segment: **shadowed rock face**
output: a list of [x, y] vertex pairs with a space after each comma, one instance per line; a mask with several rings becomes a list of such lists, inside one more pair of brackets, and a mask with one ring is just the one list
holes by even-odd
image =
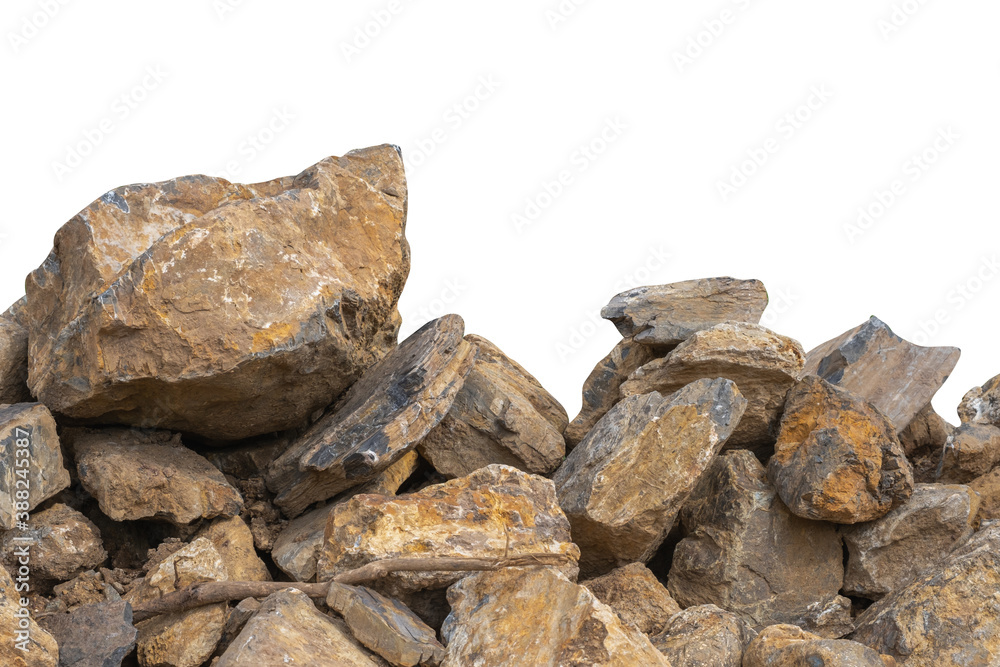
[[[23, 488], [26, 480], [28, 488], [28, 512], [71, 485], [70, 475], [64, 466], [62, 451], [55, 421], [49, 411], [44, 405], [36, 403], [24, 403], [12, 405], [0, 405], [0, 529], [13, 529], [19, 513], [23, 512], [23, 507], [19, 510], [16, 505], [16, 492]], [[27, 479], [18, 484], [19, 474], [27, 474]], [[22, 456], [26, 448], [28, 456]], [[19, 467], [18, 462], [27, 464]]]
[[233, 440], [297, 426], [313, 411], [328, 405], [395, 344], [400, 318], [395, 307], [409, 270], [409, 249], [404, 235], [407, 194], [401, 158], [391, 146], [380, 146], [325, 159], [298, 175], [253, 185], [232, 184], [223, 179], [191, 176], [160, 183], [125, 186], [104, 195], [60, 228], [48, 259], [28, 277], [25, 319], [29, 334], [29, 388], [53, 411], [78, 420], [174, 429], [216, 440]]

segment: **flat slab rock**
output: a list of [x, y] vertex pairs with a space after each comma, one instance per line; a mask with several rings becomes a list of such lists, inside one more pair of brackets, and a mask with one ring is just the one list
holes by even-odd
[[364, 374], [345, 396], [281, 456], [272, 463], [267, 476], [268, 487], [276, 494], [275, 503], [290, 517], [296, 516], [313, 503], [325, 500], [374, 478], [415, 447], [447, 415], [474, 365], [476, 357], [475, 347], [463, 340], [464, 322], [456, 315], [447, 315], [425, 325]]
[[695, 667], [706, 665], [717, 667], [741, 667], [744, 651], [757, 634], [747, 623], [738, 616], [713, 605], [699, 605], [683, 610], [670, 619], [662, 632], [650, 638], [653, 644], [668, 659], [673, 667]]
[[410, 252], [404, 235], [407, 197], [402, 158], [387, 144], [323, 160], [297, 175], [251, 185], [234, 184], [220, 178], [189, 176], [159, 183], [124, 186], [104, 194], [57, 231], [51, 255], [26, 280], [31, 391], [55, 412], [81, 420], [175, 430], [218, 440], [235, 440], [298, 426], [313, 412], [328, 405], [395, 344], [400, 318], [395, 307], [409, 270]]
[[601, 316], [613, 322], [624, 337], [632, 337], [638, 343], [651, 346], [678, 345], [699, 331], [729, 321], [758, 324], [768, 303], [768, 296], [763, 284], [757, 280], [740, 280], [725, 277], [686, 281], [667, 285], [639, 287], [617, 295], [602, 309]]
[[878, 318], [872, 317], [869, 321], [808, 352], [804, 373], [816, 375], [869, 401], [889, 418], [898, 433], [902, 432], [933, 397], [947, 379], [957, 363], [961, 353], [959, 349], [950, 347], [921, 347], [903, 340]]
[[33, 402], [33, 400], [27, 385], [28, 371], [28, 331], [24, 315], [27, 302], [26, 297], [22, 297], [0, 316], [0, 404], [12, 404]]
[[[5, 568], [0, 567], [0, 626], [3, 638], [0, 642], [0, 664], [15, 667], [56, 667], [59, 663], [59, 648], [54, 638], [40, 626], [30, 614], [25, 629], [20, 628], [21, 601], [22, 593], [16, 589], [16, 585]], [[16, 646], [22, 642], [27, 642], [23, 645], [27, 650], [26, 654]], [[25, 635], [17, 635], [19, 629]]]
[[62, 452], [55, 423], [48, 409], [40, 403], [22, 403], [11, 405], [0, 405], [0, 528], [9, 530], [15, 527], [16, 516], [25, 510], [16, 507], [18, 490], [28, 486], [27, 511], [32, 510], [40, 504], [70, 486], [70, 475], [64, 466]]
[[31, 539], [31, 576], [36, 579], [63, 582], [71, 579], [87, 570], [98, 568], [107, 558], [102, 542], [100, 533], [95, 525], [82, 514], [68, 506], [56, 503], [44, 510], [31, 515], [27, 529], [7, 532], [0, 536], [0, 550], [5, 564], [15, 569], [19, 548], [24, 546], [23, 538]]
[[133, 624], [132, 609], [130, 603], [119, 601], [84, 605], [68, 613], [56, 614], [43, 619], [44, 625], [59, 645], [59, 667], [118, 667], [136, 646], [137, 631]]
[[1000, 374], [987, 382], [983, 386], [972, 389], [964, 397], [958, 409], [959, 416], [963, 423], [985, 424], [1000, 427]]
[[835, 665], [839, 667], [896, 667], [896, 662], [892, 657], [880, 655], [877, 651], [853, 641], [823, 638], [805, 631], [794, 625], [773, 625], [765, 629], [751, 642], [744, 655], [743, 667], [794, 667], [818, 665]]
[[461, 667], [467, 665], [641, 665], [645, 667], [669, 667], [670, 663], [654, 648], [645, 635], [620, 620], [611, 608], [602, 603], [584, 587], [573, 583], [551, 568], [508, 568], [500, 571], [476, 573], [466, 577], [449, 589], [448, 600], [452, 610], [441, 631], [448, 650], [442, 667]]
[[739, 424], [747, 403], [731, 380], [699, 380], [666, 397], [658, 393], [630, 396], [619, 403], [596, 425], [553, 476], [561, 507], [571, 523], [573, 538], [581, 550], [581, 570], [586, 574], [600, 574], [627, 563], [650, 560], [664, 540], [680, 508], [709, 464]]

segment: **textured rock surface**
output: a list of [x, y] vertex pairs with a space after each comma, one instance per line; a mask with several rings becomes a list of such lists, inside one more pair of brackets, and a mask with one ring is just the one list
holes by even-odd
[[613, 322], [623, 336], [633, 337], [637, 342], [648, 345], [677, 345], [700, 331], [728, 321], [758, 323], [768, 303], [768, 296], [763, 284], [756, 280], [740, 280], [725, 277], [686, 281], [667, 285], [639, 287], [617, 295], [602, 311], [602, 317]]
[[69, 613], [52, 615], [43, 619], [45, 627], [59, 645], [59, 667], [118, 667], [136, 645], [137, 631], [133, 625], [131, 605], [121, 600], [82, 606]]
[[[466, 339], [475, 349], [477, 358], [450, 410], [443, 420], [420, 441], [418, 452], [439, 472], [449, 478], [461, 477], [489, 464], [505, 464], [534, 474], [549, 474], [557, 468], [565, 456], [565, 443], [562, 433], [567, 424], [566, 413], [559, 403], [535, 379], [488, 341], [480, 337], [467, 335]], [[536, 403], [544, 407], [542, 411], [536, 408]]]
[[313, 503], [331, 498], [341, 492], [371, 480], [416, 446], [431, 429], [438, 425], [451, 408], [475, 362], [475, 348], [463, 339], [464, 323], [457, 315], [448, 315], [425, 325], [366, 373], [350, 390], [347, 395], [271, 466], [267, 479], [269, 488], [277, 494], [275, 501], [289, 516], [296, 516]]
[[801, 617], [794, 619], [789, 623], [824, 638], [838, 639], [849, 635], [855, 628], [852, 612], [852, 600], [842, 596], [837, 596], [831, 599], [815, 603], [809, 606]]
[[1000, 427], [1000, 374], [987, 382], [983, 386], [970, 390], [963, 398], [958, 409], [959, 417], [963, 423], [987, 424]]
[[948, 347], [920, 347], [903, 340], [878, 318], [872, 317], [869, 321], [809, 351], [804, 373], [816, 375], [857, 395], [870, 402], [888, 417], [898, 432], [902, 432], [924, 407], [928, 405], [934, 395], [947, 379], [957, 363], [961, 353], [959, 349]]
[[894, 659], [884, 657], [870, 648], [858, 643], [846, 640], [824, 639], [792, 625], [775, 625], [764, 629], [745, 651], [743, 667], [808, 667], [826, 665], [840, 667], [895, 667], [896, 663]]
[[955, 428], [934, 411], [933, 405], [927, 404], [898, 436], [908, 457], [928, 450], [939, 454], [941, 449]]
[[741, 667], [744, 649], [758, 634], [738, 616], [712, 605], [702, 605], [689, 608], [672, 617], [662, 632], [650, 638], [653, 644], [669, 661], [672, 667], [700, 667], [710, 665], [714, 667]]
[[15, 551], [25, 544], [17, 539], [31, 538], [34, 542], [31, 546], [32, 578], [59, 581], [67, 581], [87, 570], [97, 568], [107, 558], [98, 528], [82, 514], [64, 504], [55, 504], [45, 510], [31, 515], [28, 529], [6, 532], [0, 539], [0, 550], [5, 564], [13, 567], [18, 557]]
[[789, 391], [774, 453], [768, 464], [768, 474], [783, 501], [794, 514], [806, 518], [848, 524], [876, 520], [910, 496], [914, 484], [912, 468], [904, 454], [891, 422], [868, 402], [815, 376], [808, 376]]
[[28, 486], [28, 510], [33, 509], [45, 500], [55, 495], [70, 485], [70, 476], [63, 463], [63, 458], [54, 420], [46, 407], [35, 403], [22, 403], [11, 405], [0, 405], [0, 528], [9, 530], [15, 526], [15, 515], [22, 512], [14, 503], [25, 501], [17, 496], [17, 492], [24, 489], [24, 481]]
[[243, 505], [241, 496], [226, 480], [222, 473], [204, 458], [182, 445], [179, 436], [164, 432], [148, 432], [126, 429], [70, 429], [64, 435], [75, 454], [77, 469], [82, 485], [100, 503], [101, 511], [115, 521], [134, 520], [149, 518], [165, 519], [176, 524], [187, 524], [198, 519], [238, 515]]
[[641, 665], [645, 667], [668, 667], [670, 663], [653, 647], [646, 636], [621, 621], [611, 609], [599, 601], [584, 587], [570, 582], [561, 574], [549, 568], [509, 568], [501, 571], [477, 573], [466, 577], [448, 590], [448, 599], [452, 610], [441, 631], [448, 649], [444, 667], [462, 667], [466, 665]]
[[[527, 474], [506, 466], [492, 465], [466, 477], [395, 498], [362, 494], [335, 508], [328, 521], [323, 551], [318, 566], [318, 581], [327, 581], [339, 573], [379, 560], [400, 557], [468, 557], [497, 558], [533, 553], [563, 554], [575, 561], [579, 555], [578, 547], [571, 543], [569, 523], [558, 506], [554, 486], [550, 480]], [[380, 581], [378, 588], [394, 597], [399, 593], [449, 586], [462, 577], [460, 573], [394, 573]]]
[[[16, 590], [15, 583], [5, 569], [0, 566], [0, 638], [0, 664], [12, 667], [56, 667], [59, 661], [59, 650], [55, 639], [40, 627], [30, 615], [26, 622], [26, 629], [19, 626], [23, 616], [21, 603], [23, 593]], [[26, 652], [16, 646], [21, 642]]]
[[967, 483], [988, 473], [1000, 464], [1000, 428], [986, 424], [966, 423], [955, 430], [939, 453], [940, 457], [934, 476], [943, 482], [954, 483]]
[[28, 331], [24, 317], [27, 302], [26, 297], [22, 297], [0, 316], [0, 404], [8, 404], [27, 403], [33, 400], [27, 385], [28, 369]]
[[400, 319], [395, 307], [409, 270], [409, 248], [404, 236], [407, 198], [402, 159], [391, 146], [377, 146], [326, 159], [295, 176], [247, 186], [204, 176], [189, 176], [161, 183], [126, 186], [105, 194], [64, 225], [56, 234], [52, 254], [26, 281], [31, 390], [54, 411], [75, 418], [183, 431], [221, 440], [233, 440], [296, 426], [312, 412], [329, 404], [395, 343]]
[[858, 628], [852, 638], [911, 667], [936, 667], [942, 665], [1000, 665], [1000, 526], [994, 526], [977, 533], [948, 557], [944, 564], [924, 574], [905, 587], [891, 593], [865, 611], [857, 620]]
[[983, 521], [1000, 519], [1000, 468], [996, 468], [991, 472], [969, 483], [969, 488], [978, 494], [980, 502], [977, 519]]
[[688, 535], [676, 547], [668, 580], [668, 590], [682, 607], [713, 604], [738, 614], [754, 628], [802, 619], [811, 605], [828, 601], [837, 596], [843, 581], [843, 553], [840, 539], [832, 524], [797, 518], [781, 502], [757, 459], [749, 451], [734, 451], [717, 457], [682, 510], [681, 518]]
[[656, 391], [669, 394], [698, 379], [722, 377], [734, 381], [749, 404], [739, 426], [727, 443], [727, 448], [755, 448], [770, 445], [773, 441], [787, 391], [798, 378], [804, 363], [804, 353], [800, 344], [792, 339], [780, 336], [759, 325], [738, 323], [724, 323], [697, 333], [680, 345], [666, 359], [658, 359], [639, 368], [622, 387], [622, 396], [628, 396]]
[[581, 550], [581, 570], [586, 574], [599, 574], [628, 563], [649, 560], [661, 544], [688, 494], [739, 423], [747, 404], [734, 384], [726, 379], [698, 380], [669, 396], [653, 393], [628, 397], [613, 407], [569, 456], [553, 477], [561, 507], [571, 522], [573, 538]]
[[647, 567], [640, 563], [634, 563], [615, 570], [603, 576], [582, 582], [601, 602], [611, 607], [622, 620], [635, 626], [645, 634], [650, 635], [661, 632], [669, 619], [681, 610], [664, 586]]
[[270, 581], [271, 577], [266, 565], [257, 554], [250, 529], [239, 516], [224, 518], [219, 518], [206, 525], [194, 535], [194, 539], [204, 538], [212, 542], [225, 567], [228, 579], [234, 581]]

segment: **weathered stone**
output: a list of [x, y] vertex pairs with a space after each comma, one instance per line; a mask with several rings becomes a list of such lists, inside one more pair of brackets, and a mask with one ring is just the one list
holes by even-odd
[[16, 515], [26, 511], [15, 506], [15, 502], [23, 502], [25, 498], [18, 498], [18, 491], [22, 491], [27, 483], [28, 512], [70, 485], [70, 476], [63, 464], [63, 457], [54, 420], [46, 407], [37, 403], [22, 403], [13, 405], [0, 405], [0, 529], [13, 529], [17, 520]]
[[381, 656], [394, 665], [413, 667], [420, 665], [437, 666], [444, 659], [445, 649], [438, 641], [436, 633], [410, 610], [399, 602], [388, 598], [369, 588], [331, 583], [326, 602], [328, 607], [344, 618], [354, 637], [370, 650]]
[[953, 432], [941, 450], [935, 476], [940, 482], [964, 484], [987, 474], [1000, 464], [1000, 428], [988, 424], [965, 423]]
[[740, 615], [754, 628], [801, 619], [812, 605], [825, 602], [837, 596], [843, 581], [843, 553], [840, 539], [833, 525], [796, 517], [784, 505], [768, 481], [763, 466], [749, 451], [733, 451], [717, 457], [682, 510], [681, 520], [688, 535], [676, 547], [668, 580], [668, 590], [682, 607], [713, 604]]
[[581, 442], [602, 417], [620, 400], [620, 387], [637, 368], [661, 356], [653, 348], [636, 342], [631, 338], [625, 338], [596, 366], [584, 383], [582, 408], [576, 418], [569, 424], [564, 433], [567, 449], [571, 449]]
[[87, 570], [95, 568], [102, 564], [107, 557], [97, 527], [82, 514], [64, 504], [55, 504], [45, 510], [31, 515], [27, 529], [7, 532], [0, 539], [0, 548], [5, 565], [14, 566], [18, 558], [17, 550], [25, 545], [24, 539], [31, 539], [31, 577], [53, 581], [67, 581]]
[[669, 663], [638, 630], [621, 621], [612, 609], [602, 603], [585, 587], [572, 583], [557, 571], [547, 568], [508, 568], [500, 571], [476, 573], [466, 577], [449, 589], [448, 598], [452, 611], [441, 630], [448, 649], [443, 667], [462, 667], [466, 665], [509, 665], [513, 657], [520, 665], [633, 665], [669, 667]]
[[922, 347], [909, 343], [893, 333], [887, 325], [874, 316], [869, 321], [808, 352], [804, 373], [816, 375], [869, 401], [889, 418], [898, 433], [904, 431], [921, 410], [930, 403], [933, 396], [947, 379], [957, 363], [961, 353], [959, 349], [948, 347]]
[[733, 432], [748, 404], [731, 380], [697, 380], [668, 397], [653, 393], [628, 397], [613, 407], [569, 456], [553, 477], [561, 506], [571, 523], [573, 538], [581, 550], [581, 570], [587, 575], [600, 574], [627, 563], [649, 560], [662, 543], [682, 505], [700, 477]]
[[1000, 374], [985, 383], [983, 386], [975, 388], [966, 393], [958, 408], [959, 417], [963, 423], [986, 424], [1000, 427]]
[[212, 542], [220, 556], [226, 569], [228, 579], [234, 581], [270, 581], [271, 577], [266, 565], [257, 554], [250, 529], [239, 516], [219, 518], [204, 527], [195, 534], [194, 539], [205, 538]]
[[744, 649], [758, 634], [738, 616], [712, 605], [701, 605], [688, 608], [671, 618], [662, 632], [650, 638], [653, 644], [669, 661], [672, 667], [700, 667], [708, 665], [715, 667], [741, 667]]
[[215, 667], [260, 667], [264, 665], [336, 665], [340, 667], [378, 667], [376, 663], [361, 649], [328, 617], [320, 612], [305, 594], [293, 589], [286, 589], [267, 597], [239, 635], [216, 663]]
[[989, 473], [972, 481], [968, 484], [969, 488], [977, 494], [980, 500], [979, 511], [976, 518], [981, 521], [1000, 519], [1000, 466]]
[[463, 339], [464, 323], [457, 315], [448, 315], [425, 325], [364, 374], [339, 403], [307, 431], [305, 435], [272, 464], [267, 480], [269, 489], [278, 494], [274, 502], [290, 517], [296, 516], [313, 503], [331, 498], [341, 492], [371, 480], [416, 446], [448, 413], [475, 363], [476, 349]]
[[914, 483], [912, 468], [904, 454], [891, 422], [873, 406], [850, 392], [814, 376], [808, 376], [789, 391], [774, 453], [769, 462], [768, 475], [783, 501], [794, 514], [805, 518], [850, 524], [878, 519], [911, 495]]
[[241, 480], [255, 479], [263, 476], [273, 460], [290, 447], [294, 437], [294, 432], [288, 431], [282, 433], [258, 437], [224, 448], [215, 448], [201, 451], [203, 456], [223, 473]]
[[44, 625], [59, 645], [59, 667], [118, 667], [136, 645], [137, 631], [133, 625], [131, 605], [123, 601], [117, 601], [82, 606], [69, 613], [56, 614], [43, 619]]
[[[27, 605], [28, 601], [23, 596], [24, 592], [16, 590], [15, 583], [4, 567], [0, 567], [0, 664], [11, 667], [56, 667], [59, 661], [59, 648], [54, 638], [39, 626], [30, 614], [24, 619], [26, 606], [22, 605], [22, 601]], [[26, 625], [20, 625], [23, 619]]]
[[[567, 424], [566, 413], [558, 403], [535, 379], [488, 341], [480, 337], [466, 336], [465, 340], [477, 350], [477, 357], [474, 367], [467, 377], [450, 410], [443, 420], [420, 441], [417, 451], [439, 472], [449, 478], [464, 476], [490, 464], [505, 464], [531, 473], [549, 474], [557, 468], [565, 456], [565, 442], [561, 433]], [[537, 402], [549, 407], [542, 413], [535, 408]], [[549, 421], [553, 414], [559, 415], [557, 422]]]
[[773, 443], [787, 391], [799, 377], [805, 358], [802, 346], [794, 340], [778, 335], [759, 325], [740, 323], [724, 323], [695, 334], [663, 359], [657, 359], [639, 368], [621, 388], [623, 397], [655, 391], [669, 394], [698, 379], [722, 377], [735, 382], [748, 404], [740, 424], [727, 443], [727, 448], [761, 448]]
[[743, 667], [789, 667], [834, 665], [838, 667], [895, 667], [896, 661], [890, 657], [885, 657], [868, 647], [853, 641], [836, 639], [826, 639], [805, 631], [794, 625], [773, 625], [762, 630], [756, 639], [751, 642], [744, 654]]
[[70, 580], [53, 587], [54, 603], [57, 610], [70, 611], [82, 606], [116, 601], [120, 600], [120, 592], [106, 580], [102, 573], [92, 570], [83, 573]]
[[937, 565], [959, 544], [968, 539], [974, 533], [979, 505], [978, 495], [966, 486], [918, 484], [908, 501], [876, 521], [841, 528], [841, 534], [849, 553], [844, 588], [848, 594], [877, 600], [889, 592], [899, 589], [924, 572]]
[[582, 582], [599, 600], [613, 609], [622, 620], [633, 625], [645, 634], [650, 635], [661, 632], [669, 619], [681, 610], [664, 586], [646, 566], [640, 563], [634, 563], [615, 570], [603, 576]]
[[907, 456], [911, 457], [927, 451], [931, 451], [938, 454], [950, 435], [954, 432], [955, 428], [943, 418], [937, 414], [932, 405], [928, 403], [899, 435], [900, 442]]
[[815, 603], [807, 608], [804, 614], [789, 623], [826, 639], [838, 639], [846, 636], [853, 632], [855, 628], [852, 612], [852, 600], [842, 596], [837, 596], [831, 599]]
[[293, 427], [330, 403], [394, 345], [400, 321], [396, 305], [409, 270], [410, 251], [404, 235], [407, 197], [402, 158], [391, 146], [377, 146], [326, 159], [295, 176], [247, 186], [204, 176], [190, 176], [155, 184], [124, 186], [108, 192], [58, 230], [51, 255], [26, 281], [30, 360], [29, 387], [54, 412], [103, 424], [121, 424], [177, 430], [220, 440], [234, 440]]
[[260, 602], [253, 598], [246, 598], [233, 607], [229, 609], [221, 637], [214, 654], [217, 658], [223, 654], [242, 631], [246, 624], [260, 608]]
[[0, 404], [28, 403], [33, 401], [32, 397], [27, 385], [28, 371], [28, 331], [24, 317], [26, 305], [26, 297], [22, 297], [0, 316]]
[[866, 610], [857, 620], [858, 629], [851, 638], [912, 667], [935, 667], [943, 665], [1000, 665], [1000, 530], [1000, 526], [993, 526], [979, 532], [952, 553], [943, 564], [933, 568], [903, 588], [894, 591]]
[[634, 337], [635, 341], [647, 345], [677, 345], [698, 332], [724, 322], [740, 322], [758, 324], [768, 302], [768, 296], [763, 284], [757, 280], [740, 280], [724, 277], [685, 281], [667, 285], [639, 287], [617, 295], [602, 309], [601, 316], [613, 322], [624, 337]]
[[[318, 581], [329, 581], [337, 574], [380, 560], [403, 557], [468, 557], [491, 558], [513, 557], [531, 553], [561, 554], [576, 562], [580, 551], [571, 541], [569, 523], [558, 506], [554, 485], [551, 481], [503, 465], [491, 465], [468, 476], [395, 498], [362, 494], [334, 508], [327, 525], [323, 549], [318, 566]], [[393, 597], [418, 590], [448, 587], [464, 575], [453, 572], [394, 573], [380, 580], [377, 588]], [[576, 565], [565, 568], [575, 576]]]
[[83, 486], [99, 503], [102, 512], [115, 521], [134, 520], [150, 518], [164, 519], [176, 524], [187, 524], [198, 519], [237, 515], [241, 511], [243, 503], [239, 494], [226, 480], [222, 473], [205, 459], [181, 444], [180, 436], [164, 432], [148, 432], [126, 429], [68, 429], [65, 436], [75, 455], [78, 473]]

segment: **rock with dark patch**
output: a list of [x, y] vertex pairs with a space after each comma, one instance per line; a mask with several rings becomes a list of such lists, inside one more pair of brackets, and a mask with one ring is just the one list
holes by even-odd
[[966, 393], [958, 408], [959, 416], [963, 423], [986, 424], [1000, 427], [1000, 374], [985, 383], [983, 386], [975, 388]]
[[24, 316], [27, 300], [23, 297], [0, 316], [0, 404], [30, 403], [33, 399], [27, 385], [28, 373], [28, 331]]
[[8, 530], [14, 528], [18, 515], [25, 511], [14, 504], [25, 500], [17, 497], [18, 491], [24, 491], [27, 484], [27, 512], [70, 486], [70, 475], [64, 466], [62, 452], [55, 423], [48, 409], [40, 403], [21, 403], [12, 405], [0, 405], [0, 528]]
[[448, 413], [475, 363], [476, 348], [463, 339], [464, 323], [457, 315], [448, 315], [425, 325], [364, 374], [340, 402], [330, 410], [281, 456], [272, 463], [267, 477], [268, 487], [277, 495], [275, 502], [290, 517], [297, 516], [311, 504], [331, 498], [343, 491], [370, 481], [415, 447]]
[[602, 602], [612, 608], [622, 620], [633, 625], [645, 634], [650, 635], [661, 632], [669, 619], [681, 610], [664, 586], [646, 566], [640, 563], [634, 563], [615, 570], [600, 577], [581, 582], [586, 587]]
[[25, 545], [25, 540], [30, 540], [31, 576], [36, 579], [63, 582], [73, 578], [87, 570], [96, 568], [104, 562], [107, 556], [102, 544], [101, 536], [96, 526], [81, 513], [65, 505], [56, 503], [44, 510], [31, 515], [27, 529], [6, 532], [0, 538], [0, 549], [5, 564], [16, 570], [19, 549]]
[[774, 625], [764, 629], [751, 643], [744, 654], [743, 667], [820, 667], [826, 665], [840, 667], [896, 667], [896, 661], [854, 641], [822, 638], [792, 625]]
[[738, 616], [713, 605], [701, 605], [688, 608], [671, 618], [661, 633], [651, 637], [652, 644], [669, 660], [672, 667], [700, 667], [708, 665], [715, 667], [741, 667], [744, 649], [758, 635], [747, 623]]
[[687, 535], [676, 547], [668, 580], [668, 590], [682, 607], [713, 604], [738, 614], [754, 628], [785, 622], [794, 622], [804, 617], [812, 605], [823, 604], [836, 597], [842, 585], [844, 568], [841, 541], [833, 525], [796, 517], [784, 505], [767, 479], [763, 467], [750, 451], [741, 450], [723, 454], [716, 458], [682, 510], [681, 519]]
[[965, 423], [954, 431], [940, 451], [940, 459], [934, 473], [935, 478], [941, 482], [965, 484], [986, 475], [1000, 464], [1000, 428], [987, 424]]
[[648, 562], [662, 543], [680, 508], [706, 468], [739, 424], [747, 403], [731, 380], [698, 380], [666, 397], [656, 393], [631, 396], [616, 404], [569, 456], [553, 477], [561, 506], [572, 524], [573, 539], [581, 550], [581, 571], [592, 576], [635, 561]]
[[56, 413], [91, 422], [171, 429], [218, 440], [234, 440], [298, 426], [313, 412], [328, 405], [395, 344], [400, 320], [396, 306], [409, 270], [410, 254], [405, 235], [407, 193], [401, 157], [389, 146], [378, 146], [323, 160], [298, 175], [251, 185], [234, 184], [219, 178], [188, 176], [161, 183], [123, 186], [92, 203], [57, 231], [51, 255], [26, 281], [31, 391]]
[[602, 603], [587, 589], [568, 580], [560, 573], [549, 568], [508, 568], [503, 570], [469, 575], [448, 590], [448, 599], [452, 610], [441, 631], [448, 650], [442, 667], [463, 667], [467, 665], [585, 665], [590, 666], [633, 665], [647, 667], [669, 667], [670, 663], [652, 645], [646, 636], [619, 619], [612, 609]]
[[848, 390], [870, 402], [888, 417], [898, 433], [903, 431], [928, 403], [947, 379], [957, 363], [961, 353], [959, 349], [948, 347], [921, 347], [910, 343], [897, 336], [884, 322], [873, 316], [869, 321], [810, 351], [807, 356], [805, 374], [817, 375], [827, 381]]
[[59, 645], [59, 667], [118, 667], [124, 659], [136, 647], [137, 631], [133, 625], [131, 604], [120, 600], [82, 606], [69, 613], [54, 614], [43, 619], [44, 626]]
[[815, 376], [808, 376], [789, 391], [774, 453], [769, 462], [768, 473], [782, 500], [794, 514], [805, 518], [849, 524], [876, 520], [910, 496], [914, 484], [912, 468], [904, 454], [891, 422], [877, 409], [851, 392], [831, 384]]
[[758, 324], [768, 302], [768, 296], [763, 284], [757, 280], [740, 280], [724, 277], [686, 281], [667, 285], [639, 287], [617, 295], [601, 312], [602, 317], [613, 322], [624, 337], [633, 337], [637, 343], [654, 346], [677, 345], [698, 332], [724, 322], [740, 322]]
[[54, 638], [40, 626], [29, 611], [26, 619], [21, 603], [24, 592], [19, 590], [5, 568], [0, 567], [0, 642], [0, 664], [15, 667], [55, 667], [59, 662], [59, 648]]

